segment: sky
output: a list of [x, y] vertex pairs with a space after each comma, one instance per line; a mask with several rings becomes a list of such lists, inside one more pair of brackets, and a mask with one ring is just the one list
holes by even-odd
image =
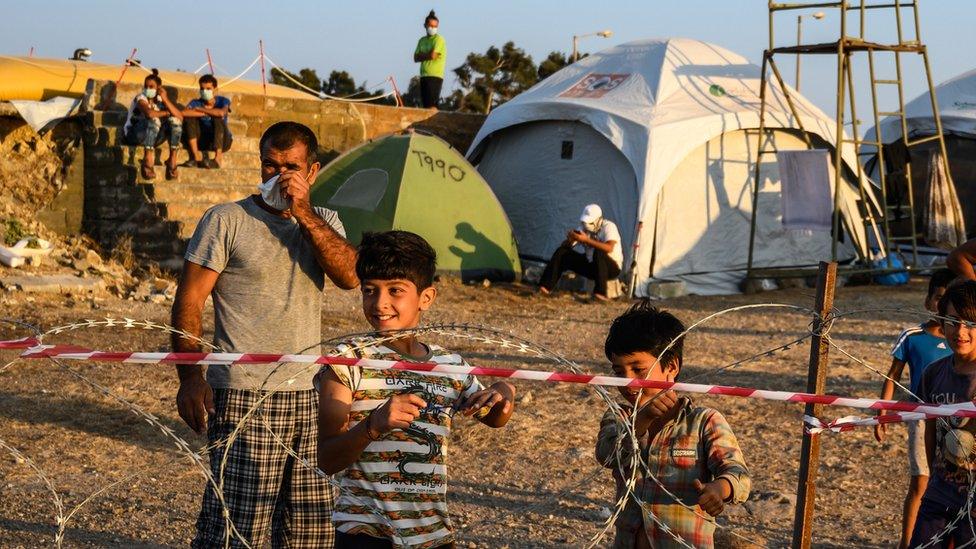
[[[734, 51], [759, 65], [768, 42], [767, 2], [763, 0], [607, 0], [600, 2], [572, 0], [495, 0], [491, 2], [387, 0], [329, 2], [319, 0], [210, 2], [175, 0], [140, 3], [117, 0], [89, 0], [81, 10], [77, 1], [9, 2], [0, 21], [0, 55], [26, 55], [32, 46], [38, 57], [69, 58], [75, 48], [86, 47], [93, 51], [92, 61], [120, 64], [135, 47], [144, 66], [193, 71], [207, 60], [205, 50], [209, 48], [219, 74], [239, 74], [258, 54], [258, 40], [263, 40], [267, 57], [291, 71], [310, 66], [324, 77], [333, 69], [344, 70], [373, 87], [392, 74], [403, 89], [418, 69], [411, 57], [428, 11], [435, 8], [448, 46], [448, 69], [461, 65], [466, 53], [513, 41], [539, 62], [552, 50], [570, 52], [573, 35], [612, 29], [612, 38], [589, 37], [581, 41], [581, 50], [591, 52], [629, 41], [646, 38], [683, 37], [707, 41]], [[976, 0], [920, 0], [921, 38], [928, 47], [933, 79], [936, 84], [974, 67]], [[803, 58], [801, 92], [832, 116], [836, 93], [836, 57]], [[835, 9], [821, 20], [803, 19], [803, 42], [824, 42], [836, 39], [840, 28]], [[863, 128], [870, 125], [870, 93], [866, 79], [866, 56], [855, 67], [858, 108]], [[905, 100], [910, 100], [927, 89], [921, 64], [913, 55], [905, 63]], [[791, 45], [796, 39], [796, 15], [783, 13], [776, 18], [777, 45]], [[892, 17], [874, 16], [866, 22], [876, 41], [892, 41], [894, 29]], [[787, 83], [794, 83], [794, 58], [776, 56]], [[878, 78], [893, 78], [893, 67], [878, 61]], [[895, 100], [893, 88], [879, 100], [888, 109]], [[446, 76], [444, 96], [456, 85], [453, 75]], [[261, 74], [256, 66], [247, 77], [258, 80]], [[856, 30], [857, 18], [849, 19]]]

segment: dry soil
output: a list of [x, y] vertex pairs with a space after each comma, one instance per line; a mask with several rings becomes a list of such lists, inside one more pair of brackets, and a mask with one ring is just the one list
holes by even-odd
[[[185, 546], [191, 538], [204, 482], [198, 471], [159, 431], [124, 407], [48, 361], [16, 361], [0, 373], [0, 441], [19, 450], [38, 466], [71, 509], [102, 488], [109, 487], [75, 512], [67, 523], [64, 546]], [[612, 479], [593, 457], [594, 438], [605, 406], [592, 387], [517, 381], [520, 404], [508, 427], [494, 431], [466, 420], [457, 421], [450, 450], [450, 506], [464, 547], [579, 547], [599, 533], [612, 503]], [[908, 481], [904, 429], [895, 425], [884, 443], [877, 443], [869, 429], [823, 437], [813, 534], [816, 547], [887, 547], [897, 542], [901, 504]], [[783, 546], [789, 542], [802, 430], [800, 405], [725, 397], [694, 397], [725, 414], [739, 438], [752, 473], [753, 491], [750, 501], [721, 517], [723, 544]], [[520, 286], [465, 286], [446, 280], [428, 323], [455, 322], [489, 326], [537, 343], [593, 372], [609, 371], [601, 348], [609, 321], [629, 306], [625, 301], [594, 304], [566, 294], [545, 299]], [[718, 368], [806, 334], [810, 317], [787, 309], [751, 309], [717, 317], [692, 333], [685, 346], [684, 380], [786, 390], [803, 390], [807, 378], [808, 343], [728, 369]], [[867, 311], [836, 322], [830, 334], [837, 345], [883, 371], [888, 367], [890, 345], [902, 329], [920, 318], [890, 310], [919, 311], [925, 282], [917, 280], [905, 287], [840, 287], [835, 306], [842, 311]], [[55, 508], [50, 490], [24, 460], [0, 446], [0, 547], [32, 547], [54, 545]], [[111, 317], [167, 321], [170, 306], [109, 296], [31, 296], [21, 292], [5, 292], [0, 300], [0, 317], [22, 319], [46, 328], [83, 319]], [[68, 366], [154, 414], [196, 447], [205, 443], [181, 423], [175, 410], [176, 379], [171, 368], [110, 364], [72, 363]], [[729, 307], [768, 302], [813, 306], [813, 289], [791, 289], [755, 295], [676, 298], [659, 303], [689, 323]], [[51, 341], [115, 350], [164, 350], [168, 339], [160, 331], [87, 329], [51, 337]], [[511, 368], [566, 369], [550, 360], [461, 337], [439, 337], [438, 342], [458, 349], [471, 363]], [[879, 376], [833, 348], [830, 355], [828, 392], [871, 397], [880, 389]], [[329, 289], [321, 316], [324, 338], [367, 329], [358, 308], [358, 293]], [[835, 407], [824, 412], [829, 419], [855, 412]], [[2, 327], [4, 339], [26, 332]], [[0, 355], [2, 365], [16, 356], [9, 350]]]

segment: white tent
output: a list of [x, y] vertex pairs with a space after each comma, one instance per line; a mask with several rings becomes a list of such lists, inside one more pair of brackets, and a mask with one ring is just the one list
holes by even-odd
[[[947, 150], [948, 163], [970, 237], [976, 234], [976, 70], [971, 70], [948, 80], [935, 87], [936, 97]], [[911, 167], [917, 223], [921, 223], [929, 176], [927, 154], [940, 148], [937, 141], [930, 141], [911, 148]], [[906, 121], [908, 136], [912, 140], [934, 135], [936, 131], [929, 91], [925, 92], [905, 105]], [[881, 142], [887, 145], [898, 142], [903, 137], [900, 117], [887, 117], [881, 121]], [[889, 190], [889, 202], [903, 207], [907, 202], [907, 192], [903, 178], [896, 176], [890, 182], [898, 188]], [[879, 177], [875, 157], [870, 157], [866, 163], [872, 177], [876, 182]], [[895, 228], [896, 234], [910, 234], [910, 227], [903, 223]], [[866, 131], [866, 140], [875, 140], [875, 128]], [[892, 156], [900, 154], [892, 148], [886, 157], [891, 167]]]
[[[684, 280], [690, 291], [703, 294], [736, 293], [746, 265], [752, 201], [752, 169], [756, 154], [759, 120], [759, 68], [736, 54], [712, 44], [690, 39], [662, 39], [626, 43], [587, 57], [563, 69], [492, 112], [474, 140], [468, 154], [498, 196], [513, 224], [522, 256], [546, 260], [563, 239], [585, 203], [597, 202], [620, 229], [625, 252], [624, 271], [636, 268], [636, 293], [642, 296], [650, 279]], [[756, 252], [756, 267], [806, 265], [830, 257], [831, 236], [826, 233], [805, 234], [782, 228], [778, 172], [774, 155], [763, 158]], [[767, 126], [779, 150], [806, 148], [781, 90], [770, 84], [767, 89]], [[855, 257], [855, 246], [864, 251], [864, 227], [857, 210], [858, 190], [851, 184], [841, 186], [841, 209], [849, 232], [840, 248], [843, 258]], [[791, 92], [804, 127], [818, 148], [830, 148], [835, 123], [808, 101]], [[852, 167], [855, 159], [847, 147], [844, 157]]]

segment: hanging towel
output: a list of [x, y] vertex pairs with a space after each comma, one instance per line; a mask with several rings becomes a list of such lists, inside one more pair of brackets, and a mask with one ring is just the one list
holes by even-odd
[[929, 177], [928, 181], [926, 207], [923, 213], [924, 237], [929, 245], [944, 249], [953, 249], [966, 241], [966, 231], [961, 206], [954, 186], [948, 174], [940, 151], [934, 149], [929, 156]]
[[781, 183], [783, 226], [788, 229], [801, 230], [830, 231], [832, 227], [833, 205], [831, 183], [831, 167], [829, 151], [820, 149], [810, 150], [782, 151], [776, 153]]

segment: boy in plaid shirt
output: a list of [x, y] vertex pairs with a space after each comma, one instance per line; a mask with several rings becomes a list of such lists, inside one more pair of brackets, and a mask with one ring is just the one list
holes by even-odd
[[[723, 416], [714, 409], [694, 406], [688, 397], [678, 398], [673, 391], [619, 387], [627, 403], [623, 418], [611, 409], [603, 416], [596, 446], [596, 458], [614, 473], [618, 499], [624, 495], [634, 459], [628, 427], [633, 407], [638, 407], [634, 430], [642, 460], [648, 468], [640, 467], [634, 489], [616, 522], [615, 548], [664, 547], [683, 547], [676, 538], [691, 546], [713, 548], [714, 519], [729, 503], [742, 503], [748, 496], [751, 483], [741, 450], [734, 434]], [[656, 309], [645, 299], [612, 322], [605, 344], [605, 352], [617, 377], [674, 382], [682, 365], [683, 337], [667, 348], [685, 329], [682, 323], [670, 313]]]

